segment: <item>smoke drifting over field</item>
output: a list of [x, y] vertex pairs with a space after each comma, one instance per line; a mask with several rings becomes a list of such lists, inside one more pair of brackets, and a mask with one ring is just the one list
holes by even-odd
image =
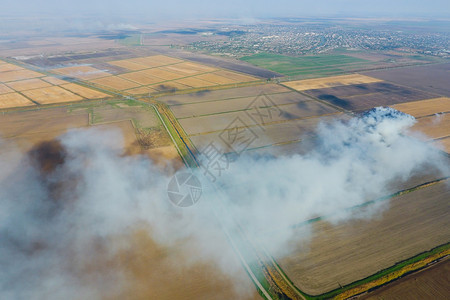
[[[241, 157], [220, 178], [217, 186], [204, 182], [203, 198], [195, 206], [188, 208], [176, 208], [168, 200], [166, 190], [169, 176], [164, 174], [144, 156], [123, 156], [118, 131], [72, 130], [55, 141], [38, 145], [27, 154], [19, 154], [10, 143], [0, 142], [0, 263], [0, 299], [70, 299], [107, 297], [136, 292], [137, 283], [147, 286], [158, 276], [150, 272], [147, 278], [132, 270], [126, 258], [138, 252], [134, 248], [143, 247], [142, 254], [151, 251], [141, 245], [147, 235], [157, 249], [174, 249], [164, 256], [164, 264], [157, 263], [159, 268], [181, 269], [212, 262], [227, 280], [232, 280], [237, 293], [245, 298], [244, 290], [253, 288], [242, 283], [240, 265], [229, 245], [221, 227], [225, 225], [231, 234], [237, 221], [253, 239], [278, 254], [287, 253], [293, 244], [308, 242], [308, 227], [304, 225], [301, 236], [292, 226], [318, 216], [327, 216], [331, 223], [375, 216], [388, 204], [383, 201], [356, 211], [348, 208], [390, 193], [388, 186], [394, 180], [404, 181], [425, 168], [449, 175], [449, 167], [437, 150], [415, 138], [404, 134], [415, 122], [413, 118], [390, 109], [380, 108], [345, 123], [337, 122], [317, 128], [317, 146], [308, 154], [277, 158]], [[157, 286], [140, 297], [157, 297]]]

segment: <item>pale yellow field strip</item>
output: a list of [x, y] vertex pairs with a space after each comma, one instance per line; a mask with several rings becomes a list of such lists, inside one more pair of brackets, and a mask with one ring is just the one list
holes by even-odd
[[193, 75], [201, 73], [206, 73], [211, 72], [219, 70], [218, 69], [194, 63], [188, 62], [184, 62], [182, 63], [160, 67], [160, 68], [165, 70], [177, 73], [185, 74], [187, 76], [189, 75]]
[[218, 71], [213, 73], [225, 77], [242, 82], [246, 82], [259, 80], [258, 78], [248, 75], [246, 75], [229, 71], [223, 70]]
[[434, 116], [425, 117], [417, 119], [417, 123], [412, 127], [412, 131], [413, 130], [419, 131], [425, 134], [428, 138], [432, 139], [436, 139], [446, 137], [450, 135], [450, 114], [445, 114]]
[[26, 91], [22, 93], [34, 101], [35, 101], [41, 104], [47, 104], [65, 102], [75, 101], [82, 100], [83, 98], [57, 86], [53, 86], [45, 88]]
[[139, 95], [151, 93], [156, 92], [156, 90], [146, 87], [140, 87], [138, 88], [126, 90], [126, 92], [131, 94], [134, 95]]
[[209, 74], [204, 74], [196, 76], [194, 77], [203, 80], [204, 80], [218, 84], [231, 84], [236, 83], [239, 81], [222, 76], [212, 73], [207, 73]]
[[148, 70], [140, 71], [144, 74], [161, 78], [165, 80], [172, 80], [181, 78], [186, 76], [182, 74], [166, 71], [158, 68], [153, 68]]
[[90, 99], [94, 99], [105, 98], [110, 97], [110, 96], [104, 93], [88, 88], [73, 83], [70, 83], [62, 85], [59, 86], [79, 95], [85, 98]]
[[44, 76], [43, 75], [43, 74], [29, 70], [23, 69], [22, 70], [18, 70], [6, 72], [1, 72], [0, 75], [0, 82], [4, 82], [2, 83], [20, 80], [35, 78]]
[[183, 60], [178, 59], [165, 56], [161, 55], [156, 55], [154, 56], [142, 57], [125, 60], [123, 61], [131, 62], [135, 64], [141, 65], [145, 67], [146, 68], [151, 68], [163, 66], [171, 64], [174, 64], [183, 62]]
[[177, 82], [173, 82], [167, 82], [156, 85], [151, 85], [150, 87], [158, 91], [178, 90], [183, 90], [191, 88], [191, 87]]
[[2, 94], [11, 93], [15, 91], [13, 90], [4, 84], [0, 83], [0, 95]]
[[191, 62], [186, 62], [182, 65], [184, 66], [191, 69], [196, 70], [203, 73], [207, 72], [211, 72], [216, 71], [219, 69], [212, 67], [195, 63]]
[[193, 76], [204, 72], [197, 69], [194, 69], [187, 66], [183, 63], [180, 64], [170, 65], [162, 67], [159, 67], [159, 69], [175, 73], [184, 75], [185, 76]]
[[49, 76], [47, 77], [41, 78], [41, 79], [46, 81], [54, 85], [58, 85], [65, 84], [69, 83], [69, 82], [55, 77]]
[[436, 98], [425, 100], [404, 103], [393, 105], [392, 107], [398, 110], [411, 115], [417, 118], [434, 114], [445, 112], [450, 112], [450, 98], [444, 97], [439, 97], [441, 98]]
[[107, 72], [100, 70], [90, 66], [75, 66], [71, 67], [68, 67], [56, 69], [53, 70], [54, 72], [68, 76], [77, 78], [85, 80], [95, 79], [104, 77], [109, 76], [111, 76], [111, 74]]
[[200, 79], [195, 77], [187, 77], [189, 78], [185, 78], [174, 81], [191, 87], [196, 88], [212, 86], [218, 85], [217, 84], [203, 80]]
[[108, 64], [121, 67], [122, 68], [132, 71], [135, 71], [145, 69], [149, 67], [127, 60], [119, 60], [117, 61], [112, 61], [108, 62]]
[[434, 142], [435, 145], [448, 153], [450, 153], [450, 137], [446, 137], [446, 138], [441, 139]]
[[6, 108], [19, 107], [35, 105], [34, 103], [25, 97], [17, 93], [8, 93], [10, 94], [6, 94], [0, 95], [0, 108]]
[[179, 63], [183, 62], [183, 60], [163, 55], [153, 55], [155, 56], [150, 56], [142, 58], [147, 62], [154, 63], [158, 63], [161, 65], [167, 65], [172, 64]]
[[140, 57], [142, 58], [138, 58], [128, 59], [127, 61], [135, 64], [140, 65], [144, 67], [144, 69], [152, 68], [162, 66], [163, 64], [157, 62], [153, 62], [146, 59], [147, 58]]
[[9, 87], [17, 91], [22, 91], [40, 88], [48, 87], [52, 86], [51, 84], [38, 78], [33, 78], [35, 79], [29, 79], [20, 81], [16, 81], [8, 83], [7, 84]]
[[0, 61], [0, 65], [5, 64], [7, 63], [1, 60]]
[[137, 87], [139, 87], [139, 84], [133, 82], [116, 76], [110, 76], [108, 77], [104, 77], [99, 79], [91, 80], [91, 82], [118, 90], [122, 90], [129, 89]]
[[315, 89], [326, 88], [349, 85], [360, 84], [372, 83], [377, 82], [381, 82], [382, 80], [364, 75], [356, 74], [351, 75], [346, 75], [329, 77], [312, 79], [294, 81], [283, 83], [284, 85], [299, 91]]
[[6, 72], [10, 71], [23, 70], [24, 68], [17, 66], [13, 64], [6, 63], [1, 65], [0, 66], [0, 72]]
[[120, 75], [118, 76], [120, 77], [137, 83], [141, 85], [146, 85], [153, 84], [164, 81], [164, 79], [158, 77], [152, 76], [148, 74], [143, 71], [139, 71], [137, 72], [133, 72]]

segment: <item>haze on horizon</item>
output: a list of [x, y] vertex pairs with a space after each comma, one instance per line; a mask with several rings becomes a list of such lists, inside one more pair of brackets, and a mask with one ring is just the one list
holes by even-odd
[[111, 0], [99, 0], [93, 1], [81, 0], [77, 1], [57, 0], [32, 1], [28, 0], [2, 0], [0, 15], [7, 16], [23, 15], [35, 17], [48, 16], [73, 16], [94, 15], [100, 17], [135, 15], [145, 16], [154, 21], [203, 18], [239, 18], [243, 19], [281, 17], [360, 17], [365, 18], [369, 17], [402, 18], [408, 17], [439, 18], [447, 19], [450, 14], [450, 2], [443, 0], [422, 1], [416, 0], [403, 0], [395, 1], [385, 0], [373, 1], [347, 0], [322, 0], [312, 1], [280, 0], [276, 1], [270, 0], [249, 0], [244, 2], [239, 0], [219, 1], [192, 0], [188, 1], [175, 0], [155, 1], [131, 0], [127, 1]]

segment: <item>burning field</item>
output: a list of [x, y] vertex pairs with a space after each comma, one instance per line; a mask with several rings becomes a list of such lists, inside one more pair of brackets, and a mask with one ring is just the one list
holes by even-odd
[[[0, 278], [1, 296], [8, 298], [48, 297], [97, 298], [175, 299], [180, 298], [211, 299], [255, 299], [259, 297], [250, 278], [263, 282], [266, 275], [256, 273], [258, 262], [245, 244], [249, 243], [274, 257], [295, 285], [310, 293], [320, 293], [358, 279], [416, 253], [448, 241], [449, 232], [441, 230], [436, 239], [426, 239], [437, 227], [448, 228], [447, 218], [437, 218], [437, 213], [446, 213], [439, 206], [450, 190], [445, 181], [409, 194], [398, 200], [371, 201], [426, 181], [449, 176], [448, 158], [429, 144], [405, 134], [414, 125], [414, 118], [392, 109], [378, 108], [347, 121], [337, 120], [319, 125], [316, 130], [317, 144], [308, 154], [273, 157], [244, 155], [230, 165], [219, 178], [220, 186], [204, 177], [202, 169], [192, 171], [202, 181], [202, 199], [190, 208], [175, 207], [167, 198], [167, 183], [178, 166], [174, 163], [162, 166], [146, 155], [146, 149], [164, 151], [172, 142], [162, 135], [147, 145], [139, 135], [159, 130], [159, 120], [145, 107], [128, 106], [121, 102], [97, 107], [72, 107], [32, 112], [7, 114], [0, 126], [2, 136], [1, 147], [0, 200], [3, 208], [0, 258], [5, 271]], [[417, 224], [417, 218], [429, 225], [413, 230], [415, 243], [395, 244], [397, 234], [408, 240], [400, 229]], [[330, 247], [357, 243], [362, 249], [341, 246], [343, 252], [333, 251], [338, 257], [323, 256], [317, 247], [321, 242]], [[323, 281], [320, 290], [303, 281], [315, 276]], [[328, 259], [342, 261], [342, 268], [335, 274]], [[368, 263], [364, 270], [351, 268], [358, 265], [352, 258]], [[49, 112], [55, 117], [38, 127], [40, 123]], [[410, 213], [400, 219], [406, 208], [421, 213], [417, 215]], [[317, 258], [315, 268], [307, 268], [312, 256]], [[355, 241], [359, 236], [364, 240], [370, 234], [373, 243]], [[376, 242], [388, 235], [393, 243]], [[322, 216], [320, 223], [306, 221]], [[356, 250], [361, 256], [348, 255]], [[67, 121], [64, 126], [57, 116]], [[335, 276], [343, 272], [337, 283]], [[391, 220], [404, 220], [397, 224]]]

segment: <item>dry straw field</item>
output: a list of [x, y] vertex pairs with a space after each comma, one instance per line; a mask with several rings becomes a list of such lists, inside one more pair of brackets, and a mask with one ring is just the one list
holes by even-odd
[[318, 89], [349, 85], [362, 84], [379, 82], [383, 80], [363, 75], [357, 74], [350, 74], [352, 75], [347, 75], [328, 77], [313, 79], [302, 80], [287, 82], [283, 84], [298, 91]]
[[438, 146], [450, 154], [450, 119], [449, 115], [450, 109], [450, 98], [446, 97], [441, 97], [419, 101], [411, 102], [394, 105], [392, 107], [413, 116], [417, 119], [417, 123], [413, 127], [413, 131], [418, 131], [425, 135], [424, 139], [432, 140]]
[[118, 91], [125, 94], [134, 95], [172, 91], [194, 89], [216, 86], [230, 85], [249, 82], [254, 82], [261, 79], [255, 77], [183, 60], [163, 55], [154, 55], [151, 56], [109, 61], [107, 63], [112, 67], [116, 67], [116, 71], [107, 71], [87, 65], [73, 66], [53, 69], [53, 73], [88, 81], [98, 87]]
[[[5, 109], [30, 106], [42, 104], [51, 104], [78, 101], [86, 99], [92, 99], [109, 98], [110, 95], [75, 84], [68, 81], [27, 69], [23, 67], [7, 62], [1, 61], [0, 64], [0, 109]], [[82, 70], [92, 71], [93, 70], [84, 68]]]
[[320, 294], [369, 276], [398, 262], [448, 242], [450, 235], [449, 219], [447, 213], [448, 202], [450, 191], [448, 182], [443, 182], [391, 199], [387, 210], [379, 217], [370, 221], [358, 220], [333, 226], [324, 221], [320, 221], [314, 224], [314, 235], [308, 247], [300, 246], [288, 257], [280, 258], [278, 262], [289, 277], [302, 291], [314, 295]]

